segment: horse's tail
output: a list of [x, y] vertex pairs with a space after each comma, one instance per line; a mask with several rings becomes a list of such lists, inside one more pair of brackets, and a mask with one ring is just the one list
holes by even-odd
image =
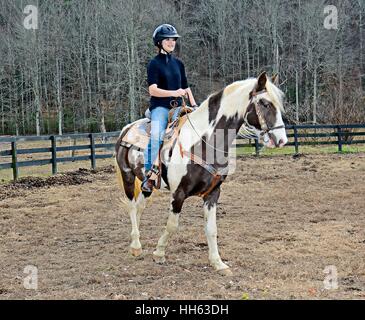
[[[124, 191], [124, 185], [122, 176], [120, 168], [116, 157], [115, 158], [115, 164], [114, 162], [115, 167], [117, 182], [121, 190]], [[123, 193], [124, 195], [124, 192]]]
[[[126, 198], [124, 184], [121, 171], [116, 158], [115, 159], [115, 164], [116, 176], [118, 184], [120, 188], [123, 192], [123, 198], [121, 199], [123, 203], [126, 203]], [[134, 183], [134, 197], [132, 197], [136, 200], [138, 196], [141, 191], [141, 186], [142, 182], [136, 177]]]

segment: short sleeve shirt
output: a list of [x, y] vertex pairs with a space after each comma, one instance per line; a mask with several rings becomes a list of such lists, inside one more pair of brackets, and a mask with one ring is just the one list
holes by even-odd
[[[171, 55], [167, 55], [160, 53], [152, 59], [149, 63], [147, 67], [147, 75], [148, 85], [157, 84], [158, 89], [171, 90], [184, 89], [188, 88], [188, 85], [184, 65], [182, 61]], [[171, 107], [170, 103], [174, 100], [178, 100], [179, 104], [181, 104], [181, 98], [169, 97], [154, 97], [152, 96], [150, 100], [150, 111], [158, 106], [166, 107], [170, 109]]]

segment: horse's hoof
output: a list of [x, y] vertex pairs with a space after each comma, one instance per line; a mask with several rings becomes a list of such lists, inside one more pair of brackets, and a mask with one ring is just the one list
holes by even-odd
[[142, 248], [132, 248], [131, 246], [130, 251], [130, 252], [132, 256], [137, 257], [141, 255], [142, 253]]
[[160, 264], [164, 264], [166, 261], [165, 256], [159, 256], [154, 253], [153, 254], [153, 261], [154, 259], [155, 263]]
[[226, 268], [224, 269], [218, 270], [218, 273], [223, 276], [233, 276], [233, 274], [230, 268]]

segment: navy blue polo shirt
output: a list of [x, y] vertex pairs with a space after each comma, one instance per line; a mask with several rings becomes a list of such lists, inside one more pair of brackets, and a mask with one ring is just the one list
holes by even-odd
[[[148, 85], [157, 84], [158, 89], [171, 90], [184, 89], [188, 88], [187, 78], [186, 77], [184, 65], [181, 61], [172, 55], [167, 55], [160, 53], [152, 59], [149, 63], [147, 67], [147, 73]], [[170, 109], [171, 107], [170, 102], [173, 100], [178, 99], [181, 105], [181, 98], [169, 97], [163, 97], [165, 98], [151, 96], [149, 109], [151, 110], [159, 106], [165, 107]]]

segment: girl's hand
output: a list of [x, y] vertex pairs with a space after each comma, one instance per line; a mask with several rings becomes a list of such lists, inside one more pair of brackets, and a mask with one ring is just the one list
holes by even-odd
[[186, 96], [186, 90], [179, 88], [181, 89], [179, 89], [175, 91], [174, 92], [174, 97], [177, 97]]

